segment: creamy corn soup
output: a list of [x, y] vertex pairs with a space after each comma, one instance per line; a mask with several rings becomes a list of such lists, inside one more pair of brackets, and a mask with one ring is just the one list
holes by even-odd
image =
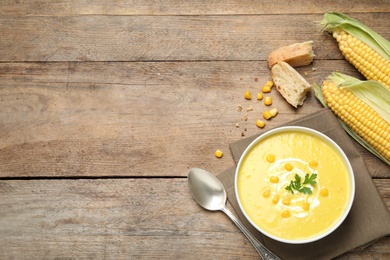
[[[242, 206], [253, 223], [273, 236], [289, 240], [302, 240], [311, 238], [327, 231], [337, 222], [347, 208], [351, 189], [348, 168], [337, 151], [326, 142], [315, 136], [307, 133], [293, 131], [274, 134], [262, 140], [253, 147], [242, 161], [238, 170], [237, 181], [238, 195]], [[307, 180], [305, 184], [305, 175]]]

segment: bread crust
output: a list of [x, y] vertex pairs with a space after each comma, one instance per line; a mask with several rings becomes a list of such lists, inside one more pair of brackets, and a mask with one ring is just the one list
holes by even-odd
[[267, 60], [269, 68], [271, 68], [280, 61], [283, 61], [288, 63], [293, 67], [305, 66], [310, 64], [313, 60], [315, 56], [312, 46], [314, 41], [305, 41], [307, 42], [296, 43], [289, 45], [281, 47], [277, 49], [270, 53]]

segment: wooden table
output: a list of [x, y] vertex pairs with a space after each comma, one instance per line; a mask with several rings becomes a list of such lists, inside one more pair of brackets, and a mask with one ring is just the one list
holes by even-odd
[[[313, 39], [316, 56], [314, 64], [297, 69], [311, 83], [320, 83], [332, 72], [337, 70], [361, 77], [351, 65], [343, 59], [333, 38], [320, 32], [318, 25], [324, 12], [333, 10], [347, 13], [364, 22], [386, 38], [390, 39], [390, 5], [388, 0], [336, 1], [325, 0], [319, 1], [213, 1], [130, 1], [76, 1], [7, 0], [0, 3], [0, 249], [2, 259], [134, 259], [140, 258], [255, 259], [259, 256], [249, 242], [223, 213], [210, 213], [198, 206], [189, 193], [186, 176], [191, 167], [201, 167], [217, 174], [234, 164], [228, 144], [259, 132], [255, 124], [265, 107], [261, 102], [244, 100], [243, 95], [247, 89], [256, 92], [271, 76], [265, 60], [271, 51], [281, 46]], [[267, 129], [318, 111], [322, 107], [311, 92], [302, 108], [294, 109], [274, 90], [271, 94], [280, 113], [265, 125]], [[390, 168], [357, 145], [386, 204], [390, 207]], [[390, 237], [386, 237], [363, 249], [357, 249], [344, 255], [339, 259], [388, 259], [390, 255]], [[223, 150], [224, 156], [219, 160], [213, 155], [216, 149]], [[243, 111], [237, 112], [237, 105], [243, 106]]]

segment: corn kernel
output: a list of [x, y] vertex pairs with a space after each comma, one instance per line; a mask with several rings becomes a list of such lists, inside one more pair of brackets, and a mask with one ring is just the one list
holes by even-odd
[[327, 188], [322, 188], [320, 191], [320, 195], [325, 197], [329, 195], [329, 193]]
[[288, 206], [288, 204], [289, 206], [291, 202], [291, 198], [290, 197], [286, 197], [282, 199], [282, 202], [283, 204]]
[[257, 95], [257, 100], [262, 100], [263, 98], [263, 93], [261, 92], [260, 91]]
[[267, 190], [263, 191], [262, 196], [266, 198], [268, 198], [269, 197], [271, 193], [270, 189], [265, 189]]
[[279, 177], [277, 176], [271, 176], [270, 178], [270, 182], [273, 183], [278, 183], [279, 181]]
[[293, 167], [294, 166], [289, 163], [286, 163], [284, 166], [284, 168], [288, 171], [292, 171]]
[[268, 106], [272, 105], [272, 98], [269, 96], [268, 96], [264, 98], [264, 104]]
[[263, 121], [259, 120], [256, 121], [256, 126], [260, 128], [264, 128], [265, 127], [265, 123]]
[[318, 165], [318, 161], [314, 160], [312, 160], [309, 162], [309, 166], [312, 168], [316, 168]]
[[266, 160], [271, 163], [275, 161], [275, 155], [271, 154], [269, 154], [266, 156]]
[[245, 99], [250, 100], [251, 100], [252, 96], [251, 98], [251, 92], [248, 90], [247, 90], [244, 95]]
[[280, 194], [277, 194], [273, 197], [272, 202], [275, 204], [277, 204], [280, 198]]
[[272, 116], [269, 110], [265, 111], [263, 113], [264, 120], [265, 119], [267, 120], [270, 119]]
[[287, 218], [291, 216], [290, 212], [287, 210], [283, 210], [285, 211], [282, 211], [281, 215], [283, 218]]
[[265, 84], [265, 85], [270, 87], [271, 89], [273, 87], [274, 83], [271, 81], [267, 81]]
[[278, 114], [278, 110], [276, 108], [272, 108], [269, 112], [270, 112], [271, 116], [274, 117]]
[[223, 152], [219, 150], [216, 150], [215, 153], [215, 155], [217, 158], [221, 158], [223, 156]]
[[302, 205], [302, 208], [306, 211], [308, 211], [310, 208], [310, 204], [308, 202], [304, 202]]
[[262, 86], [262, 91], [263, 93], [267, 93], [271, 92], [271, 87], [267, 85], [263, 85], [265, 86]]

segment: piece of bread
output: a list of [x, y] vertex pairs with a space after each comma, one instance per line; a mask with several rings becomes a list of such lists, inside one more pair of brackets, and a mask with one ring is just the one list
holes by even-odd
[[284, 46], [270, 53], [267, 60], [269, 68], [272, 68], [277, 62], [282, 61], [289, 63], [292, 67], [305, 66], [310, 64], [313, 60], [315, 56], [312, 47], [314, 41], [306, 41], [306, 42], [291, 44], [293, 45]]
[[282, 61], [280, 61], [272, 67], [271, 71], [273, 80], [275, 85], [277, 89], [280, 93], [286, 100], [289, 103], [296, 108], [303, 105], [304, 100], [306, 99], [306, 95], [312, 88], [312, 86], [291, 66], [287, 63]]

